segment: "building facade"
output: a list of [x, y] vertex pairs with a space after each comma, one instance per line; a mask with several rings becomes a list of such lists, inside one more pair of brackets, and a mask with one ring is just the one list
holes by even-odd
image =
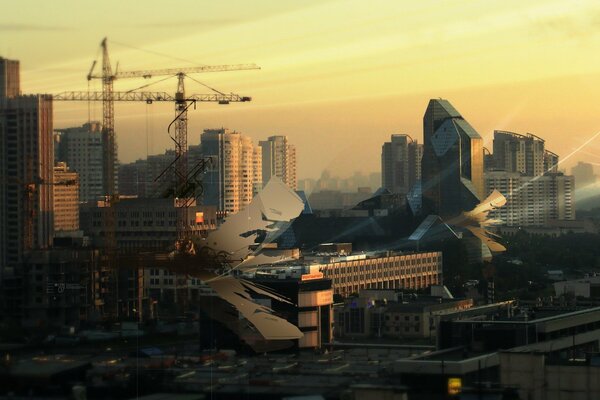
[[447, 100], [439, 99], [431, 99], [423, 118], [424, 130], [424, 145], [422, 163], [422, 188], [423, 210], [427, 213], [448, 217], [454, 216], [463, 211], [470, 210], [483, 199], [484, 191], [483, 160], [483, 142], [481, 137], [451, 104]]
[[19, 62], [0, 58], [0, 180], [2, 184], [0, 188], [0, 281], [15, 270], [23, 260], [23, 256], [26, 251], [37, 248], [45, 248], [51, 245], [53, 230], [53, 217], [52, 213], [53, 197], [53, 149], [52, 132], [53, 126], [51, 97], [46, 95], [20, 95], [19, 80]]
[[485, 179], [486, 193], [490, 193], [495, 189], [502, 193], [508, 201], [505, 206], [492, 211], [488, 216], [493, 219], [499, 219], [503, 225], [528, 227], [539, 226], [547, 226], [551, 220], [575, 220], [576, 215], [575, 210], [574, 197], [575, 181], [573, 177], [557, 173], [550, 173], [540, 176], [526, 176], [518, 172], [493, 171], [486, 173]]
[[319, 267], [324, 276], [332, 280], [334, 292], [343, 296], [347, 296], [365, 289], [423, 289], [433, 285], [441, 284], [443, 280], [442, 265], [442, 252], [423, 252], [420, 253], [372, 256], [368, 257], [364, 254], [341, 256], [305, 257], [305, 259], [319, 263]]
[[594, 168], [592, 164], [584, 162], [577, 162], [579, 163], [570, 170], [575, 179], [575, 184], [577, 189], [579, 189], [595, 183], [597, 178], [594, 172]]
[[204, 177], [204, 204], [217, 206], [219, 210], [228, 213], [235, 213], [251, 202], [254, 195], [262, 186], [262, 160], [261, 149], [253, 144], [251, 138], [237, 132], [226, 129], [206, 129], [201, 136], [201, 145], [204, 156], [212, 156], [217, 158], [217, 166], [208, 171]]
[[54, 231], [75, 231], [79, 229], [79, 178], [77, 173], [69, 170], [69, 167], [63, 162], [58, 162], [54, 168], [54, 183], [53, 187], [54, 205], [53, 209], [54, 219]]
[[421, 161], [423, 153], [423, 145], [418, 143], [408, 135], [395, 135], [391, 135], [391, 141], [383, 144], [381, 157], [382, 187], [389, 190], [391, 193], [408, 194], [410, 190], [421, 178]]
[[[90, 238], [93, 244], [98, 247], [103, 246], [104, 234], [105, 213], [112, 209], [116, 218], [116, 228], [115, 235], [117, 244], [119, 261], [119, 285], [117, 289], [107, 280], [99, 280], [99, 291], [106, 294], [105, 304], [117, 297], [109, 292], [118, 290], [119, 307], [118, 312], [121, 317], [125, 316], [130, 318], [143, 319], [154, 317], [158, 314], [150, 302], [155, 302], [166, 310], [176, 313], [177, 305], [189, 302], [190, 296], [197, 296], [201, 284], [198, 280], [163, 269], [150, 267], [144, 268], [137, 267], [131, 257], [142, 253], [155, 254], [167, 254], [172, 251], [178, 238], [176, 222], [177, 218], [177, 210], [174, 199], [163, 198], [123, 199], [112, 208], [104, 207], [102, 203], [98, 204], [88, 204], [82, 207], [80, 216], [81, 228]], [[208, 231], [216, 229], [218, 214], [215, 206], [198, 206], [193, 204], [187, 210], [186, 226], [182, 228], [192, 236], [204, 236]]]
[[[79, 191], [79, 197], [82, 202], [102, 200], [103, 194], [103, 158], [102, 127], [100, 122], [91, 122], [85, 124], [80, 127], [75, 127], [56, 130], [54, 138], [55, 144], [55, 161], [60, 162], [65, 162], [71, 170], [78, 173], [80, 182]], [[115, 172], [118, 167], [115, 161]]]
[[473, 299], [444, 299], [432, 296], [420, 296], [415, 298], [396, 290], [362, 290], [357, 297], [351, 297], [346, 299], [343, 305], [334, 309], [336, 329], [335, 333], [337, 337], [384, 337], [398, 339], [428, 339], [433, 342], [436, 338], [437, 316], [441, 313], [463, 310], [472, 307]]
[[[162, 197], [165, 193], [175, 182], [175, 177], [173, 173], [172, 165], [175, 159], [176, 155], [174, 150], [167, 150], [161, 154], [150, 155], [144, 159], [139, 159], [133, 162], [119, 165], [118, 174], [119, 194], [129, 196], [136, 196], [140, 198], [153, 198]], [[188, 149], [188, 171], [192, 171], [197, 164], [203, 157], [200, 145], [190, 145]]]
[[296, 149], [294, 145], [290, 144], [286, 136], [271, 136], [265, 141], [260, 141], [259, 144], [262, 150], [262, 180], [265, 185], [272, 176], [276, 176], [292, 189], [297, 191], [296, 158]]
[[541, 138], [530, 133], [525, 135], [512, 132], [495, 130], [494, 134], [493, 149], [495, 169], [510, 172], [518, 172], [524, 175], [531, 176], [537, 176], [542, 175], [546, 172], [557, 172], [558, 157], [555, 153], [550, 152], [545, 149], [545, 141]]
[[60, 248], [56, 247], [52, 249], [34, 250], [26, 255], [23, 264], [23, 298], [22, 321], [23, 325], [31, 328], [52, 327], [79, 326], [82, 321], [99, 320], [101, 316], [95, 312], [95, 297], [100, 295], [100, 290], [97, 273], [100, 261], [100, 255], [98, 250], [80, 247]]

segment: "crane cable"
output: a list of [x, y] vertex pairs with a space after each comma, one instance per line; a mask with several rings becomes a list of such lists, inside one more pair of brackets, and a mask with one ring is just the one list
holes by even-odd
[[219, 94], [224, 95], [225, 95], [224, 93], [216, 89], [211, 87], [196, 79], [187, 74], [185, 76], [190, 79], [199, 84]]
[[181, 58], [151, 50], [149, 50], [126, 44], [118, 42], [111, 40], [110, 42], [111, 44], [115, 44], [132, 49], [156, 55], [170, 59], [176, 60], [184, 62], [195, 65], [196, 66], [206, 66], [206, 64], [199, 64], [196, 62], [189, 60]]

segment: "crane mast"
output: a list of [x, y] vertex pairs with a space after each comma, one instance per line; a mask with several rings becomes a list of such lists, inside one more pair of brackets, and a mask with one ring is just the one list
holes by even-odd
[[[178, 75], [178, 82], [175, 105], [175, 132], [176, 158], [175, 173], [177, 181], [179, 187], [183, 187], [186, 182], [188, 174], [188, 162], [187, 127], [187, 117], [188, 103], [185, 99], [184, 73], [180, 72]], [[177, 210], [178, 216], [177, 221], [178, 227], [177, 231], [178, 239], [183, 239], [185, 232], [185, 227], [187, 224], [187, 208], [182, 204], [178, 204]]]
[[[186, 227], [189, 223], [187, 213], [191, 203], [189, 196], [194, 194], [189, 191], [198, 184], [196, 176], [212, 164], [212, 160], [202, 160], [200, 164], [192, 169], [192, 177], [188, 173], [187, 139], [188, 109], [197, 102], [216, 102], [220, 104], [229, 104], [229, 102], [246, 102], [252, 99], [248, 97], [217, 92], [213, 94], [186, 96], [184, 81], [186, 73], [198, 73], [261, 69], [254, 64], [223, 65], [190, 67], [184, 68], [124, 72], [112, 69], [108, 52], [107, 37], [101, 41], [102, 57], [102, 66], [101, 75], [94, 75], [94, 68], [98, 62], [94, 61], [87, 75], [87, 80], [98, 79], [102, 81], [102, 92], [66, 92], [53, 96], [54, 100], [71, 101], [102, 101], [102, 108], [103, 182], [104, 202], [103, 225], [105, 254], [103, 267], [99, 272], [99, 278], [101, 293], [110, 287], [106, 302], [101, 299], [97, 304], [105, 306], [105, 310], [119, 318], [121, 306], [118, 299], [119, 283], [119, 274], [116, 268], [116, 211], [114, 207], [119, 201], [118, 191], [115, 186], [116, 144], [114, 125], [114, 101], [143, 101], [150, 103], [157, 101], [170, 101], [175, 103], [175, 118], [169, 126], [174, 125], [174, 134], [172, 138], [175, 143], [176, 158], [169, 168], [173, 170], [176, 186], [173, 192], [177, 209], [177, 238], [178, 242], [185, 238], [187, 232]], [[113, 87], [115, 79], [140, 78], [148, 78], [162, 75], [176, 75], [178, 80], [175, 96], [162, 92], [114, 92]]]

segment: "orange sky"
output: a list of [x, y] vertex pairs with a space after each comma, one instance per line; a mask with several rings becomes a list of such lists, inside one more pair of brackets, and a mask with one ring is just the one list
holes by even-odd
[[[422, 116], [429, 98], [442, 97], [449, 100], [488, 141], [494, 129], [533, 133], [546, 139], [548, 148], [564, 157], [600, 129], [599, 97], [600, 79], [600, 3], [593, 1], [430, 1], [254, 1], [214, 2], [180, 1], [176, 3], [105, 1], [98, 3], [67, 1], [40, 2], [31, 0], [7, 3], [0, 17], [0, 55], [21, 60], [23, 91], [55, 93], [67, 90], [87, 90], [85, 77], [103, 36], [108, 36], [112, 59], [122, 71], [208, 64], [256, 62], [263, 70], [199, 75], [193, 77], [223, 91], [253, 96], [254, 102], [224, 106], [204, 104], [190, 114], [189, 143], [198, 143], [201, 129], [224, 126], [247, 133], [257, 140], [272, 134], [285, 134], [297, 145], [299, 177], [317, 177], [326, 168], [344, 177], [359, 169], [366, 173], [379, 170], [381, 144], [393, 133], [407, 133], [422, 139]], [[171, 104], [117, 104], [116, 121], [120, 159], [125, 162], [161, 151], [171, 144], [165, 130], [173, 115]], [[87, 104], [59, 103], [55, 105], [55, 127], [67, 127], [87, 122]], [[568, 168], [579, 160], [600, 163], [600, 138], [563, 164]], [[148, 81], [116, 81], [116, 91], [138, 87]], [[148, 89], [174, 91], [176, 83], [173, 79]], [[207, 89], [188, 80], [188, 93], [205, 93]], [[100, 103], [91, 108], [92, 117], [101, 118]]]

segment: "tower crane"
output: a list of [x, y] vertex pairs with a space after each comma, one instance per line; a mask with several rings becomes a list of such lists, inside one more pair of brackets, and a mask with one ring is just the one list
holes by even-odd
[[[190, 103], [194, 104], [197, 100], [185, 98], [184, 76], [190, 73], [198, 73], [219, 72], [260, 69], [256, 64], [217, 65], [207, 65], [192, 67], [150, 70], [128, 71], [118, 71], [118, 67], [113, 74], [108, 52], [107, 37], [101, 41], [102, 53], [102, 71], [100, 75], [94, 74], [96, 60], [94, 60], [87, 76], [88, 81], [99, 78], [102, 82], [103, 126], [104, 150], [105, 154], [104, 161], [104, 168], [107, 173], [104, 178], [104, 190], [110, 202], [111, 197], [115, 195], [114, 182], [114, 162], [116, 158], [114, 124], [114, 105], [113, 82], [118, 79], [142, 78], [147, 79], [157, 76], [164, 76], [173, 75], [178, 77], [178, 83], [174, 101], [176, 118], [174, 122], [175, 130], [174, 138], [176, 149], [176, 174], [182, 181], [187, 175], [187, 113]], [[221, 104], [228, 104], [228, 99], [216, 100]]]
[[[116, 141], [114, 127], [114, 101], [142, 101], [149, 103], [156, 101], [170, 101], [175, 103], [175, 118], [169, 126], [169, 130], [174, 125], [175, 129], [174, 138], [176, 155], [174, 166], [179, 188], [185, 187], [188, 179], [187, 166], [187, 112], [190, 106], [200, 102], [216, 102], [220, 104], [228, 104], [232, 102], [247, 102], [252, 98], [233, 94], [226, 94], [218, 92], [214, 94], [186, 96], [184, 82], [185, 74], [261, 69], [254, 64], [222, 65], [208, 65], [171, 69], [132, 71], [118, 71], [118, 65], [113, 73], [108, 51], [107, 38], [101, 41], [102, 55], [102, 65], [100, 75], [94, 72], [97, 63], [95, 59], [87, 75], [87, 80], [99, 79], [102, 83], [102, 92], [63, 92], [52, 97], [56, 101], [101, 101], [103, 113], [102, 127], [103, 167], [103, 190], [105, 197], [105, 206], [109, 207], [104, 214], [104, 245], [106, 254], [105, 263], [107, 272], [114, 271], [113, 263], [116, 258], [116, 223], [114, 206], [118, 201], [118, 195], [115, 184]], [[177, 90], [174, 96], [163, 92], [114, 92], [113, 87], [114, 81], [120, 79], [142, 78], [146, 79], [166, 75], [178, 76]], [[177, 233], [179, 239], [184, 233], [184, 217], [187, 213], [188, 201], [183, 201], [177, 211]], [[117, 285], [116, 279], [110, 279]], [[114, 299], [115, 305], [119, 301]]]

